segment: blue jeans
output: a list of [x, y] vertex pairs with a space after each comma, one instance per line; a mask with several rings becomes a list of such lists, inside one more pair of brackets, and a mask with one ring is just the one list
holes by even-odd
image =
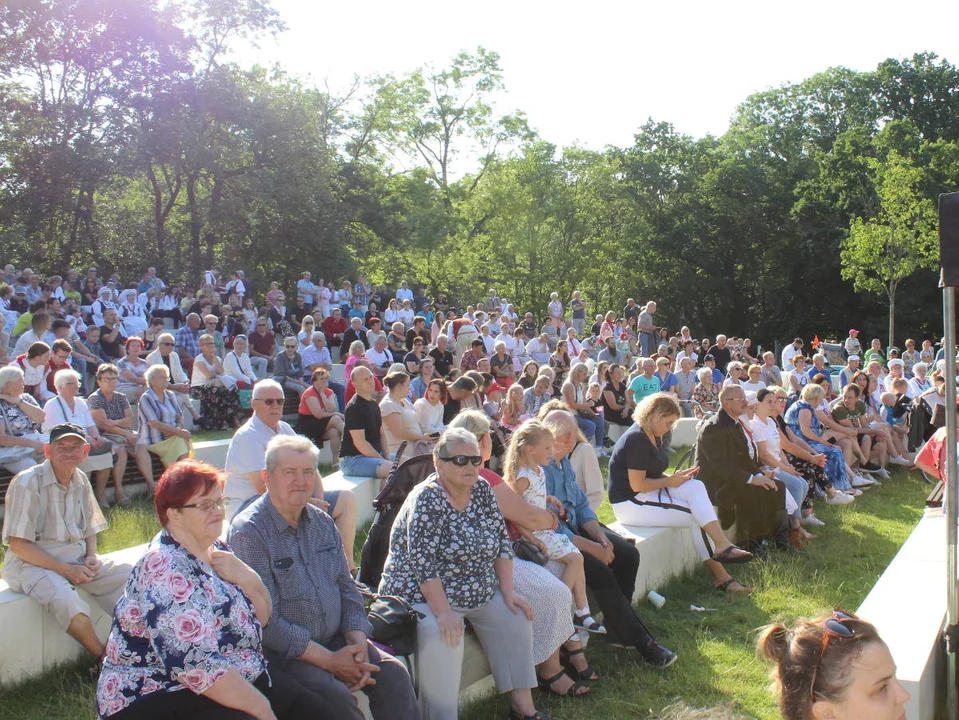
[[595, 447], [603, 447], [605, 436], [605, 420], [601, 417], [594, 419], [583, 417], [577, 414], [576, 419], [577, 424], [588, 440], [592, 442]]
[[360, 455], [340, 457], [340, 468], [344, 476], [363, 477], [377, 477], [377, 472], [381, 464], [390, 462], [382, 458], [376, 458]]
[[775, 472], [774, 479], [784, 484], [786, 489], [796, 502], [798, 509], [790, 516], [795, 519], [800, 519], [803, 500], [806, 498], [809, 488], [808, 482], [804, 479], [793, 475], [783, 470], [779, 469]]
[[79, 395], [84, 398], [87, 394], [87, 388], [86, 384], [87, 376], [87, 362], [84, 358], [73, 355], [70, 360], [70, 363], [75, 370], [80, 374], [81, 378]]

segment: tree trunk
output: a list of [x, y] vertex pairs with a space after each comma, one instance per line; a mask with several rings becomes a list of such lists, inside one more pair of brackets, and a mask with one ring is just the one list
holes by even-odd
[[887, 358], [888, 356], [888, 348], [894, 347], [895, 319], [895, 301], [898, 282], [892, 281], [889, 285], [887, 292], [889, 303], [888, 331], [888, 335]]
[[197, 195], [198, 173], [192, 173], [188, 176], [186, 189], [190, 216], [190, 247], [191, 273], [193, 282], [199, 287], [202, 276], [201, 239], [202, 220]]

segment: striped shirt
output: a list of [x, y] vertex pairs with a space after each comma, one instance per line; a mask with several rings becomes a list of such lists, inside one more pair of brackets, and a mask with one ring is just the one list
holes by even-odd
[[[76, 468], [69, 483], [65, 486], [56, 480], [50, 460], [19, 473], [11, 482], [6, 495], [6, 507], [2, 535], [3, 544], [9, 544], [9, 538], [16, 537], [36, 542], [61, 543], [79, 542], [106, 529], [108, 525], [96, 502], [90, 483], [83, 472]], [[44, 518], [40, 517], [40, 494], [45, 496]]]
[[175, 427], [183, 415], [176, 398], [170, 390], [164, 391], [164, 397], [162, 401], [151, 387], [140, 399], [138, 403], [140, 442], [147, 445], [152, 445], [163, 441], [166, 437], [161, 430], [151, 427], [150, 422], [161, 422]]

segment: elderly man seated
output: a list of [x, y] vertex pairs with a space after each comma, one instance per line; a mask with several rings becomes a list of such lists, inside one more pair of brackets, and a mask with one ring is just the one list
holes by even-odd
[[[281, 419], [284, 397], [283, 388], [273, 380], [262, 380], [253, 387], [251, 405], [254, 414], [235, 432], [228, 448], [225, 463], [227, 478], [225, 491], [230, 500], [226, 513], [227, 523], [244, 507], [267, 490], [262, 480], [266, 459], [266, 448], [271, 439], [277, 436], [292, 436], [296, 434], [292, 427]], [[346, 546], [352, 548], [356, 533], [357, 509], [355, 497], [350, 490], [324, 492], [321, 475], [316, 471], [312, 495], [325, 503], [325, 509], [334, 519]], [[355, 569], [351, 555], [347, 560], [351, 571]]]
[[548, 337], [546, 333], [542, 333], [537, 337], [535, 337], [526, 344], [526, 352], [532, 360], [536, 361], [538, 365], [543, 365], [547, 364], [549, 360], [550, 352], [548, 341]]
[[273, 616], [263, 632], [263, 643], [271, 668], [290, 676], [333, 705], [335, 718], [364, 718], [352, 693], [359, 689], [368, 695], [373, 717], [379, 720], [413, 720], [420, 717], [412, 682], [404, 665], [369, 642], [371, 629], [361, 596], [351, 579], [345, 548], [332, 519], [321, 509], [327, 504], [320, 498], [311, 497], [319, 479], [316, 448], [306, 437], [277, 435], [267, 445], [261, 478], [267, 492], [233, 519], [227, 538], [236, 555], [259, 573], [273, 600]]
[[785, 548], [787, 526], [785, 512], [784, 485], [773, 479], [774, 469], [764, 469], [759, 457], [758, 448], [747, 425], [742, 422], [747, 405], [746, 392], [736, 384], [722, 388], [719, 397], [721, 410], [703, 423], [697, 440], [695, 465], [701, 467], [698, 477], [706, 486], [711, 500], [718, 507], [720, 523], [725, 529], [736, 522], [740, 547], [761, 556], [765, 553], [761, 545], [766, 538], [775, 538], [777, 545]]
[[97, 504], [90, 483], [78, 467], [86, 459], [89, 448], [83, 429], [71, 424], [61, 424], [51, 429], [49, 443], [44, 445], [45, 462], [17, 474], [7, 490], [2, 540], [8, 548], [1, 573], [12, 590], [26, 594], [52, 613], [58, 623], [94, 657], [101, 657], [104, 648], [97, 636], [90, 618], [90, 608], [77, 591], [81, 587], [110, 615], [122, 592], [130, 569], [96, 556], [97, 534], [108, 526]]

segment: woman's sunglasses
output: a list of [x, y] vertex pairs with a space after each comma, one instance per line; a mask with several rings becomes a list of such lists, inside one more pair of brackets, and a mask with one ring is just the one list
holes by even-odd
[[453, 464], [458, 467], [463, 467], [470, 463], [473, 466], [479, 466], [482, 462], [482, 456], [458, 455], [455, 456], [447, 457], [438, 457], [441, 461], [454, 463]]
[[819, 673], [821, 669], [825, 653], [832, 638], [843, 639], [853, 639], [862, 637], [855, 629], [845, 624], [851, 621], [859, 621], [858, 616], [836, 607], [833, 612], [832, 617], [825, 620], [819, 656], [810, 687], [810, 694], [812, 702], [816, 702], [816, 693], [815, 688]]

